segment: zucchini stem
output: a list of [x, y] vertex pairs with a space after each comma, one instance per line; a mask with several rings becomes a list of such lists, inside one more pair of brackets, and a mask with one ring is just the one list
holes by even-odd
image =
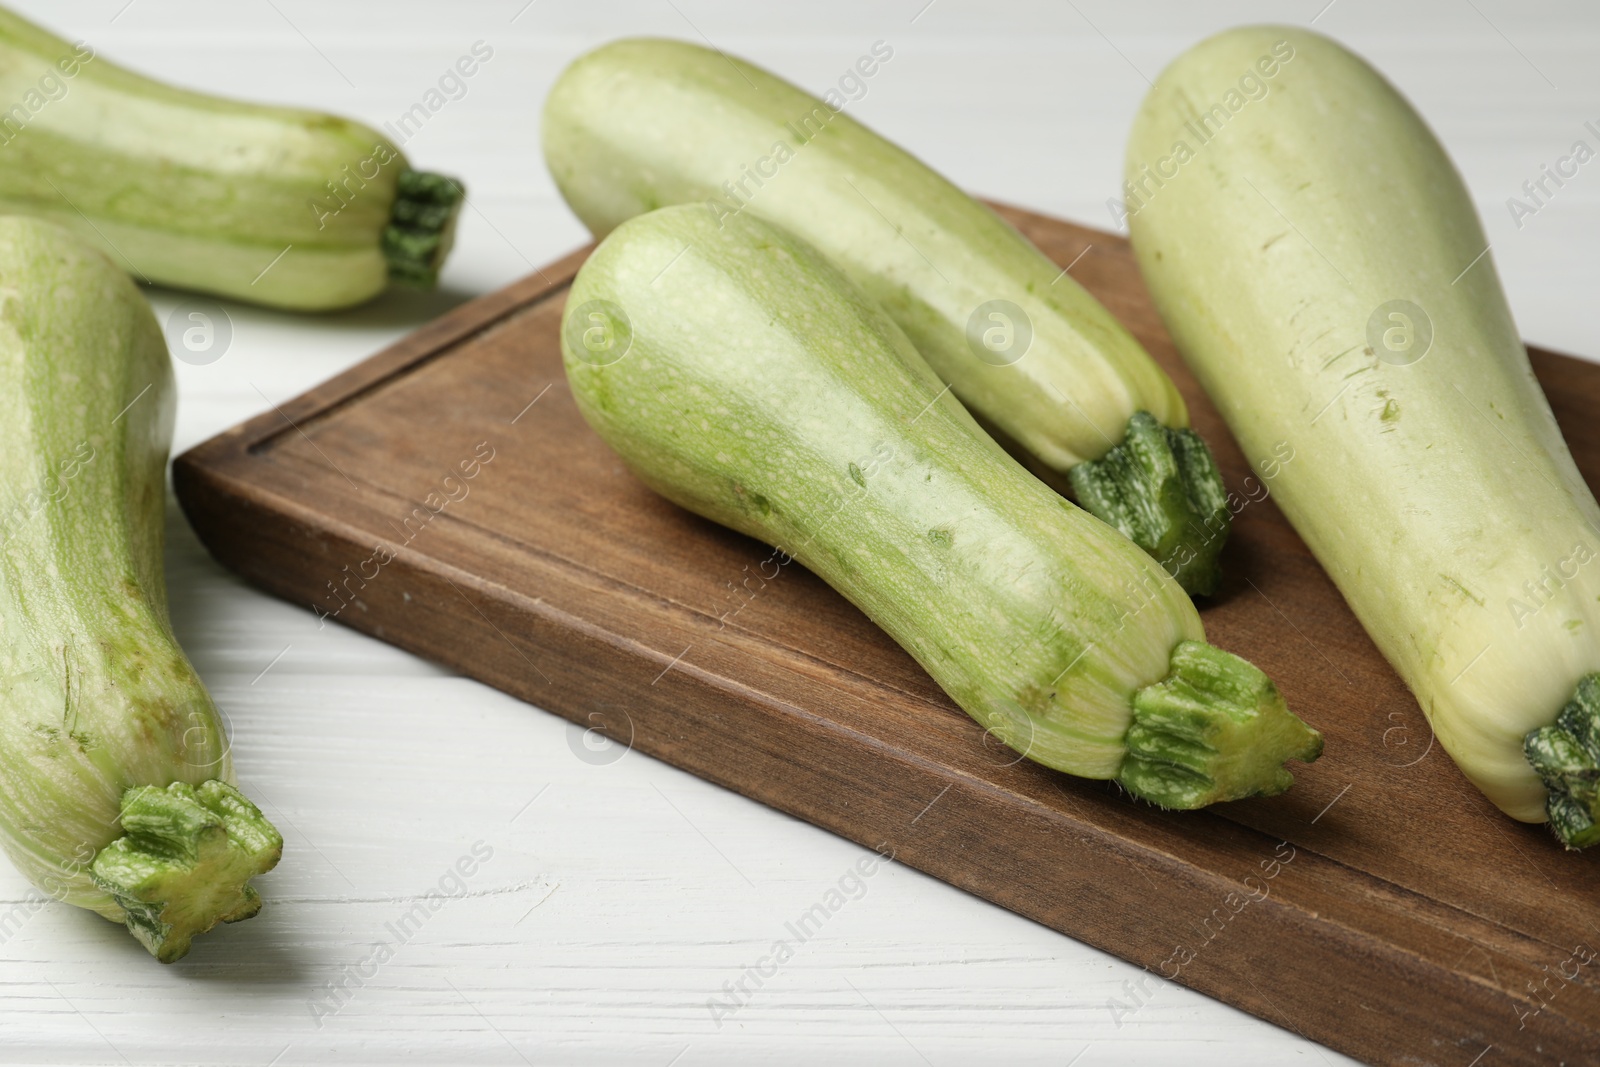
[[1128, 420], [1124, 440], [1098, 460], [1081, 463], [1068, 473], [1078, 504], [1121, 532], [1161, 563], [1190, 596], [1214, 593], [1221, 577], [1218, 559], [1232, 523], [1226, 490], [1206, 443], [1190, 429], [1170, 429], [1146, 412], [1138, 410]]
[[1523, 739], [1524, 756], [1548, 789], [1546, 809], [1552, 831], [1570, 849], [1581, 848], [1600, 842], [1600, 673], [1591, 673], [1579, 681], [1572, 700], [1565, 705], [1554, 724], [1533, 730]]
[[1247, 661], [1201, 641], [1185, 640], [1173, 649], [1169, 676], [1134, 693], [1134, 720], [1125, 739], [1127, 754], [1117, 780], [1133, 794], [1166, 809], [1194, 809], [1219, 801], [1280, 794], [1290, 787], [1294, 778], [1282, 764], [1288, 759], [1312, 762], [1322, 753], [1323, 737], [1291, 712], [1271, 679]]
[[382, 236], [382, 250], [391, 279], [420, 288], [432, 288], [437, 282], [438, 273], [453, 244], [456, 223], [465, 198], [464, 188], [454, 179], [431, 172], [407, 170], [400, 173], [389, 223]]
[[127, 928], [162, 963], [172, 963], [186, 954], [193, 939], [221, 922], [237, 922], [257, 915], [263, 902], [248, 880], [275, 867], [282, 853], [282, 836], [253, 804], [232, 786], [213, 778], [197, 787], [178, 781], [164, 788], [153, 786], [133, 787], [124, 793], [120, 819], [124, 834], [101, 849], [92, 864], [92, 880], [123, 907]]

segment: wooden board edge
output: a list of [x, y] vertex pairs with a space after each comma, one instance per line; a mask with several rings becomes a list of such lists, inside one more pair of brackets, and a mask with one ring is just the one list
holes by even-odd
[[471, 299], [342, 372], [300, 394], [194, 446], [172, 459], [174, 468], [222, 467], [272, 443], [275, 439], [327, 417], [387, 381], [447, 353], [453, 347], [567, 286], [594, 248], [591, 243], [497, 291]]
[[[1197, 885], [1220, 901], [1226, 888], [1220, 875], [1036, 805], [1005, 804], [993, 785], [887, 748], [882, 779], [915, 784], [919, 792], [940, 799], [944, 820], [913, 821], [917, 834], [883, 820], [884, 798], [872, 782], [829, 774], [828, 768], [846, 764], [856, 736], [842, 727], [825, 734], [831, 751], [803, 766], [805, 785], [794, 784], [793, 749], [761, 753], [726, 742], [714, 731], [688, 750], [641, 739], [638, 750], [871, 849], [888, 844], [898, 861], [1081, 941], [1147, 968], [1116, 935], [1040, 905], [1043, 897], [1019, 882], [996, 892], [993, 871], [1006, 869], [1012, 856], [977, 829], [998, 819], [1027, 825], [1029, 838], [1052, 843], [1072, 859], [1061, 873], [1107, 892], [1097, 904], [1131, 921], [1153, 905], [1149, 888], [1169, 894], [1176, 909], [1192, 908]], [[1441, 1064], [1439, 1038], [1450, 1032], [1463, 1050], [1495, 1045], [1503, 1063], [1539, 1064], [1560, 1049], [1578, 1062], [1598, 1054], [1593, 1030], [1552, 1010], [1540, 1018], [1540, 1055], [1510, 1046], [1520, 1001], [1505, 989], [1462, 974], [1294, 905], [1268, 899], [1258, 912], [1299, 933], [1292, 953], [1273, 956], [1243, 935], [1205, 954], [1204, 967], [1179, 975], [1177, 982], [1370, 1063]], [[270, 498], [226, 471], [191, 463], [176, 478], [185, 512], [201, 539], [224, 566], [284, 600], [309, 605], [316, 591], [301, 588], [270, 560], [325, 544], [344, 554], [363, 551], [362, 530], [318, 524], [315, 514], [287, 497]], [[466, 663], [457, 649], [493, 647], [508, 633], [526, 635], [540, 629], [513, 596], [499, 596], [493, 585], [472, 585], [478, 604], [462, 603], [444, 578], [408, 556], [391, 562], [393, 585], [430, 591], [423, 602], [443, 606], [444, 625], [414, 628], [419, 633], [450, 632], [457, 640], [443, 644], [384, 629], [382, 609], [341, 621], [437, 663], [445, 664], [580, 725], [587, 725], [588, 704], [539, 691], [515, 672]], [[583, 634], [584, 650], [561, 654], [559, 677], [589, 679], [597, 690], [617, 688], [617, 679], [639, 674], [642, 658], [626, 636]], [[691, 672], [675, 672], [671, 684], [690, 687], [685, 699], [729, 720], [751, 713], [750, 693]], [[736, 760], [757, 780], [788, 782], [783, 794], [758, 795], [724, 769]], [[1385, 1012], [1362, 1011], [1363, 999], [1386, 989]], [[774, 718], [790, 714], [769, 698], [758, 713]], [[1337, 1024], [1325, 1016], [1329, 1000], [1347, 1005]], [[554, 647], [523, 638], [529, 649], [550, 657]], [[1295, 981], [1285, 981], [1285, 959]], [[1268, 950], [1284, 941], [1267, 937]], [[1253, 987], [1256, 1000], [1239, 995]]]
[[[215, 523], [204, 529], [188, 503], [204, 495], [237, 505], [246, 513], [282, 519], [293, 502], [284, 497], [267, 508], [250, 494], [249, 470], [269, 457], [253, 454], [296, 428], [328, 416], [395, 377], [404, 374], [566, 286], [593, 246], [577, 251], [502, 290], [476, 298], [330, 380], [187, 451], [174, 461], [174, 479], [192, 525], [219, 561], [274, 594], [304, 605], [312, 600], [305, 592], [252, 571], [238, 552], [224, 559]], [[1283, 922], [1302, 925], [1307, 937], [1323, 942], [1323, 967], [1369, 973], [1375, 967], [1400, 977], [1415, 1000], [1433, 1005], [1426, 1011], [1405, 1008], [1406, 1032], [1437, 1036], [1441, 1019], [1464, 1035], [1480, 1029], [1510, 1062], [1546, 1062], [1541, 1058], [1519, 1058], [1506, 1042], [1515, 1038], [1480, 1026], [1487, 1017], [1515, 1018], [1518, 1001], [1508, 992], [1402, 952], [1357, 930], [1344, 929], [1330, 941], [1327, 928], [1295, 907]], [[1443, 1063], [1437, 1039], [1402, 1052], [1392, 1029], [1346, 1037], [1319, 1023], [1318, 1001], [1305, 1002], [1306, 1011], [1283, 1012], [1303, 1005], [1270, 985], [1255, 1003], [1241, 1002], [1239, 979], [1263, 978], [1259, 960], [1253, 970], [1245, 964], [1191, 977], [1184, 984], [1345, 1052], [1375, 1062]], [[1119, 946], [1077, 929], [1068, 930], [1025, 901], [1014, 903], [994, 894], [974, 872], [990, 870], [999, 857], [966, 870], [940, 869], [937, 847], [928, 859], [914, 842], [902, 859], [925, 872], [1095, 946], [1120, 955]], [[1130, 857], [1124, 839], [1094, 834], [1108, 878], [1132, 865], [1149, 876], [1170, 880], [1196, 869], [1171, 857]], [[1543, 1052], [1571, 1048], [1573, 1062], [1598, 1061], [1593, 1031], [1551, 1009], [1541, 1020]], [[835, 824], [763, 796], [755, 796], [706, 767], [687, 770], [869, 847], [873, 845], [851, 820], [861, 809], [843, 805]], [[950, 797], [977, 821], [985, 807], [976, 782], [963, 782], [914, 761], [895, 773], [924, 775], [931, 793], [949, 786]], [[398, 640], [392, 631], [377, 636], [431, 659], [461, 669], [448, 650]], [[583, 711], [557, 706], [508, 684], [490, 683], [582, 725]], [[295, 533], [336, 540], [356, 550], [355, 529], [313, 525]], [[1579, 358], [1530, 346], [1528, 355], [1535, 362], [1589, 364]], [[243, 545], [266, 535], [247, 522], [224, 535]], [[463, 627], [484, 626], [463, 611], [454, 621]], [[438, 580], [424, 568], [414, 568], [414, 581]], [[1006, 205], [992, 205], [1002, 213], [1027, 214]], [[1482, 1049], [1463, 1040], [1459, 1047], [1474, 1053]], [[515, 605], [497, 607], [515, 619]], [[374, 632], [358, 618], [354, 629]], [[242, 555], [259, 554], [260, 542]], [[492, 639], [486, 630], [473, 640]]]

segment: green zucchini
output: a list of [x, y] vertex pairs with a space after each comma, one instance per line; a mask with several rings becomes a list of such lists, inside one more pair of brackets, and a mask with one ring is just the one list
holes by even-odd
[[[1579, 681], [1600, 667], [1600, 509], [1576, 467], [1529, 365], [1469, 193], [1435, 136], [1401, 95], [1366, 63], [1329, 39], [1300, 29], [1257, 27], [1227, 31], [1189, 50], [1160, 75], [1138, 114], [1127, 153], [1132, 240], [1153, 298], [1177, 343], [1252, 461], [1265, 461], [1285, 441], [1297, 457], [1273, 479], [1273, 496], [1342, 592], [1369, 634], [1414, 693], [1444, 749], [1492, 802], [1520, 821], [1552, 820], [1560, 837], [1574, 846], [1595, 841], [1600, 810], [1600, 691]], [[1277, 71], [1268, 91], [1261, 91], [1267, 65]]]
[[1041, 763], [1079, 776], [1115, 780], [1135, 795], [1172, 809], [1283, 790], [1293, 781], [1283, 761], [1316, 757], [1322, 738], [1294, 716], [1268, 678], [1244, 660], [1206, 644], [1200, 618], [1182, 589], [1149, 555], [1039, 482], [980, 430], [885, 311], [809, 244], [752, 214], [719, 222], [699, 205], [680, 205], [637, 217], [611, 233], [582, 268], [568, 297], [561, 337], [568, 379], [583, 416], [647, 484], [683, 507], [773, 545], [823, 578], [898, 641], [963, 709], [1012, 748]]
[[173, 379], [163, 336], [144, 297], [126, 274], [72, 233], [40, 220], [0, 216], [0, 469], [9, 490], [0, 522], [0, 671], [6, 703], [0, 718], [0, 844], [23, 873], [46, 894], [123, 923], [163, 963], [182, 957], [193, 938], [217, 923], [251, 917], [262, 904], [247, 880], [277, 863], [283, 840], [257, 809], [234, 788], [229, 743], [217, 709], [174, 637], [168, 617], [162, 558], [165, 467], [174, 410]]
[[[598, 238], [627, 219], [665, 204], [702, 203], [718, 224], [747, 211], [780, 224], [824, 252], [891, 314], [934, 369], [979, 419], [1058, 489], [1070, 484], [1080, 504], [1139, 543], [1194, 593], [1212, 593], [1231, 515], [1219, 475], [1203, 442], [1187, 428], [1187, 410], [1175, 387], [1127, 330], [1090, 294], [1002, 219], [907, 153], [840, 112], [846, 101], [835, 93], [821, 101], [753, 65], [695, 45], [668, 40], [622, 40], [583, 55], [562, 74], [546, 99], [542, 133], [546, 161], [565, 199]], [[880, 41], [856, 68], [868, 75], [894, 54]]]
[[115, 66], [82, 42], [73, 45], [0, 8], [0, 100], [15, 102], [0, 117], [0, 213], [34, 215], [72, 229], [141, 280], [293, 310], [325, 310], [351, 306], [377, 295], [391, 279], [431, 287], [450, 247], [463, 193], [453, 180], [413, 170], [397, 146], [367, 126], [323, 113], [237, 102], [175, 88]]

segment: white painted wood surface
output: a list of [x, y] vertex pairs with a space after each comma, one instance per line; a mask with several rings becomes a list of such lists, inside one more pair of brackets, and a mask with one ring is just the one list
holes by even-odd
[[[240, 780], [286, 834], [285, 860], [260, 886], [268, 904], [259, 919], [206, 936], [183, 964], [162, 969], [115, 926], [55, 903], [33, 908], [28, 885], [8, 867], [0, 870], [0, 946], [0, 1062], [13, 1063], [806, 1063], [854, 1054], [866, 1063], [1258, 1064], [1350, 1062], [1297, 1036], [1173, 985], [1120, 1020], [1108, 1007], [1142, 971], [907, 869], [884, 867], [719, 1027], [706, 1004], [768, 952], [788, 922], [842, 882], [866, 851], [635, 753], [590, 753], [567, 723], [496, 692], [250, 590], [212, 563], [174, 510], [170, 524], [169, 573], [179, 634], [234, 725]], [[210, 366], [179, 365], [181, 450], [345, 368], [462, 299], [492, 290], [585, 240], [540, 162], [538, 120], [543, 93], [563, 64], [586, 48], [625, 33], [708, 39], [821, 91], [878, 39], [895, 51], [852, 111], [975, 191], [1104, 227], [1126, 130], [1148, 78], [1189, 42], [1238, 21], [1311, 21], [1366, 53], [1416, 100], [1454, 153], [1485, 214], [1498, 262], [1527, 336], [1565, 350], [1600, 355], [1594, 292], [1600, 280], [1600, 164], [1592, 164], [1519, 229], [1505, 201], [1600, 119], [1600, 13], [1585, 3], [1431, 2], [1028, 3], [964, 0], [779, 4], [715, 0], [367, 2], [348, 0], [28, 0], [17, 7], [105, 56], [191, 87], [328, 109], [379, 124], [404, 112], [477, 40], [494, 56], [406, 147], [416, 164], [464, 176], [473, 196], [441, 293], [422, 298], [393, 294], [352, 313], [303, 319], [230, 304], [232, 345]], [[456, 895], [399, 931], [404, 916], [474, 847], [491, 852]], [[351, 995], [339, 1011], [319, 1017], [328, 983], [343, 979]], [[164, 320], [182, 297], [157, 290], [150, 297]]]

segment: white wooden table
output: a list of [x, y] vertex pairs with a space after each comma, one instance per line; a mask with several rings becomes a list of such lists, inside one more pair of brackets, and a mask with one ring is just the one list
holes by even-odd
[[[563, 720], [250, 590], [210, 561], [175, 510], [170, 519], [169, 574], [178, 633], [233, 723], [239, 779], [286, 835], [283, 864], [259, 883], [267, 904], [259, 919], [206, 936], [179, 966], [159, 967], [122, 931], [87, 913], [50, 903], [0, 931], [0, 1062], [174, 1064], [416, 1063], [812, 1063], [853, 1053], [869, 1064], [1026, 1063], [1236, 1065], [1350, 1062], [1283, 1029], [1172, 985], [1131, 1014], [1112, 1011], [1140, 970], [908, 869], [885, 867], [734, 1014], [715, 1022], [707, 1006], [867, 853], [844, 841], [632, 752], [591, 753]], [[557, 196], [539, 155], [539, 111], [546, 88], [568, 59], [613, 36], [647, 33], [713, 41], [820, 92], [879, 39], [895, 50], [853, 111], [975, 192], [1105, 227], [1127, 126], [1150, 77], [1186, 44], [1237, 21], [1311, 21], [1367, 54], [1414, 99], [1452, 150], [1476, 194], [1525, 335], [1559, 349], [1599, 355], [1600, 163], [1586, 169], [1519, 229], [1505, 201], [1600, 119], [1600, 11], [1575, 0], [1529, 7], [1507, 0], [1237, 2], [1021, 3], [1004, 0], [829, 0], [802, 6], [716, 0], [454, 0], [321, 0], [25, 0], [22, 11], [138, 70], [215, 92], [324, 108], [378, 124], [397, 118], [478, 40], [494, 55], [405, 147], [415, 164], [465, 177], [473, 198], [440, 293], [393, 295], [349, 313], [305, 319], [229, 304], [233, 335], [227, 354], [209, 366], [179, 365], [181, 450], [338, 372], [461, 300], [495, 289], [586, 239]], [[0, 868], [0, 911], [30, 897], [26, 882]], [[454, 895], [421, 917], [412, 908], [442, 882]], [[163, 320], [181, 298], [157, 289], [149, 296]], [[462, 891], [446, 872], [478, 852]]]

